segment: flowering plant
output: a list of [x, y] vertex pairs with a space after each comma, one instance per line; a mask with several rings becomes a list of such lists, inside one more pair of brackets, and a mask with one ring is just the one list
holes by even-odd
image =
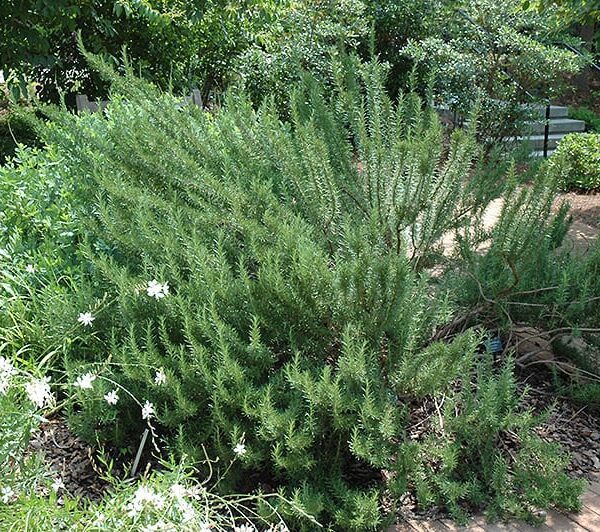
[[[288, 530], [277, 510], [283, 504], [293, 507], [309, 521], [311, 517], [299, 507], [277, 495], [237, 496], [233, 495], [222, 497], [211, 491], [219, 481], [212, 478], [211, 460], [206, 459], [209, 475], [203, 482], [198, 481], [199, 472], [187, 465], [185, 457], [177, 463], [161, 461], [161, 468], [133, 482], [129, 479], [119, 479], [113, 476], [109, 466], [103, 476], [113, 486], [100, 501], [86, 506], [85, 510], [78, 509], [62, 479], [47, 471], [40, 457], [26, 454], [26, 448], [31, 434], [44, 419], [40, 413], [55, 411], [59, 406], [56, 400], [58, 386], [67, 392], [86, 393], [88, 398], [67, 397], [64, 401], [93, 400], [94, 388], [111, 379], [99, 371], [81, 373], [72, 384], [52, 385], [50, 379], [31, 366], [23, 367], [4, 356], [0, 357], [0, 520], [0, 528], [4, 530], [19, 524], [23, 512], [27, 512], [31, 525], [37, 523], [40, 528], [64, 526], [69, 522], [72, 530], [114, 531], [187, 531], [192, 532], [259, 531], [284, 532]], [[105, 401], [113, 406], [119, 399], [116, 389], [106, 393]], [[150, 424], [152, 404], [147, 401], [140, 408]], [[1, 505], [10, 506], [10, 512], [2, 511]], [[260, 515], [253, 509], [261, 506]]]

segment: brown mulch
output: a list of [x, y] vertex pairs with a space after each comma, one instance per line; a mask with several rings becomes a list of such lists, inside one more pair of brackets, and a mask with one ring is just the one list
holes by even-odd
[[530, 388], [527, 404], [537, 412], [542, 412], [552, 404], [551, 414], [548, 420], [536, 430], [538, 434], [545, 441], [559, 443], [572, 456], [567, 469], [572, 477], [593, 480], [600, 474], [600, 412], [591, 410], [587, 405], [582, 406], [574, 404], [566, 398], [557, 397], [555, 390], [546, 382], [538, 382]]
[[70, 496], [95, 501], [100, 500], [108, 487], [108, 483], [101, 478], [101, 469], [96, 458], [96, 450], [84, 442], [71, 431], [64, 420], [54, 419], [43, 423], [34, 434], [29, 446], [29, 453], [41, 452], [48, 467], [55, 478], [60, 478], [64, 484], [64, 489]]

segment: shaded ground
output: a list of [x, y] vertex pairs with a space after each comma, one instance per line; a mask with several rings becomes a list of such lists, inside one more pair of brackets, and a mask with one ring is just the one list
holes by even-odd
[[53, 473], [53, 477], [61, 479], [64, 486], [63, 490], [73, 497], [96, 501], [100, 500], [108, 487], [108, 483], [102, 479], [102, 467], [99, 462], [97, 450], [87, 444], [71, 432], [64, 420], [54, 419], [47, 422], [42, 423], [39, 429], [33, 436], [29, 446], [29, 451], [33, 453], [38, 452], [42, 454], [49, 470]]

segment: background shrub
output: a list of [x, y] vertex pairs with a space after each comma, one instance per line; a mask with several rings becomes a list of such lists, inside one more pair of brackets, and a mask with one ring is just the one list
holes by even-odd
[[11, 112], [7, 103], [0, 102], [0, 165], [5, 163], [8, 158], [14, 155], [19, 144], [31, 146], [39, 146], [38, 138], [30, 123], [23, 115], [26, 111], [25, 109], [18, 113]]
[[367, 58], [372, 37], [375, 52], [379, 55], [380, 59], [390, 64], [390, 74], [387, 81], [391, 95], [407, 88], [408, 75], [412, 70], [414, 62], [404, 53], [404, 48], [410, 40], [419, 40], [438, 33], [443, 26], [443, 21], [447, 15], [445, 7], [448, 2], [444, 0], [365, 0], [366, 9], [373, 26], [373, 35], [361, 42], [361, 53]]
[[[249, 46], [289, 3], [269, 0], [253, 0], [242, 2], [215, 0], [200, 3], [189, 0], [93, 0], [81, 2], [27, 0], [16, 2], [4, 2], [0, 8], [0, 18], [15, 21], [0, 28], [0, 68], [15, 88], [26, 86], [28, 80], [39, 82], [39, 92], [44, 100], [57, 101], [59, 93], [86, 93], [95, 98], [105, 96], [108, 87], [87, 63], [78, 48], [77, 37], [79, 32], [87, 49], [101, 55], [115, 67], [122, 63], [122, 49], [126, 46], [129, 59], [135, 63], [138, 73], [164, 87], [171, 86], [183, 90], [193, 86], [204, 88], [205, 92], [222, 89], [235, 57]], [[68, 103], [74, 103], [72, 95]]]
[[592, 110], [586, 107], [569, 107], [569, 117], [574, 119], [586, 121], [586, 130], [590, 132], [600, 133], [600, 116]]
[[303, 70], [309, 71], [322, 82], [331, 81], [330, 58], [333, 49], [355, 50], [365, 41], [369, 28], [369, 18], [364, 3], [360, 0], [329, 1], [317, 0], [308, 0], [299, 4], [292, 3], [288, 8], [280, 9], [276, 23], [265, 29], [262, 35], [237, 58], [233, 70], [243, 83], [246, 91], [255, 103], [259, 103], [266, 97], [274, 98], [280, 109], [285, 109], [288, 103], [290, 86], [297, 82], [299, 73]]
[[60, 317], [60, 305], [55, 305], [84, 275], [78, 244], [84, 229], [77, 213], [85, 197], [76, 181], [72, 181], [65, 171], [66, 161], [53, 147], [40, 148], [19, 148], [9, 163], [0, 168], [0, 338], [7, 353], [13, 356], [25, 356], [34, 363], [46, 363], [67, 349], [76, 335], [77, 328]]
[[564, 189], [596, 190], [600, 188], [600, 134], [588, 133], [583, 134], [575, 133], [566, 136], [560, 143], [553, 157], [556, 159], [563, 157], [567, 161], [570, 166], [570, 170], [563, 183]]

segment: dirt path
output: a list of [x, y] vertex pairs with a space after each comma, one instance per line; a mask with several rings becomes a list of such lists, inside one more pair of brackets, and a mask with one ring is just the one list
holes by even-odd
[[600, 231], [600, 194], [589, 195], [585, 194], [565, 193], [559, 195], [555, 203], [556, 210], [564, 200], [571, 205], [570, 212], [573, 218], [573, 222], [567, 234], [565, 244], [570, 245], [575, 253], [586, 253], [598, 238]]
[[[553, 211], [557, 212], [563, 202], [568, 202], [570, 206], [570, 214], [573, 219], [566, 236], [563, 246], [577, 254], [586, 253], [600, 236], [600, 194], [588, 194], [562, 193], [557, 196], [553, 206]], [[484, 227], [489, 229], [495, 224], [499, 217], [503, 206], [503, 200], [499, 198], [491, 202], [484, 213], [483, 218]]]

